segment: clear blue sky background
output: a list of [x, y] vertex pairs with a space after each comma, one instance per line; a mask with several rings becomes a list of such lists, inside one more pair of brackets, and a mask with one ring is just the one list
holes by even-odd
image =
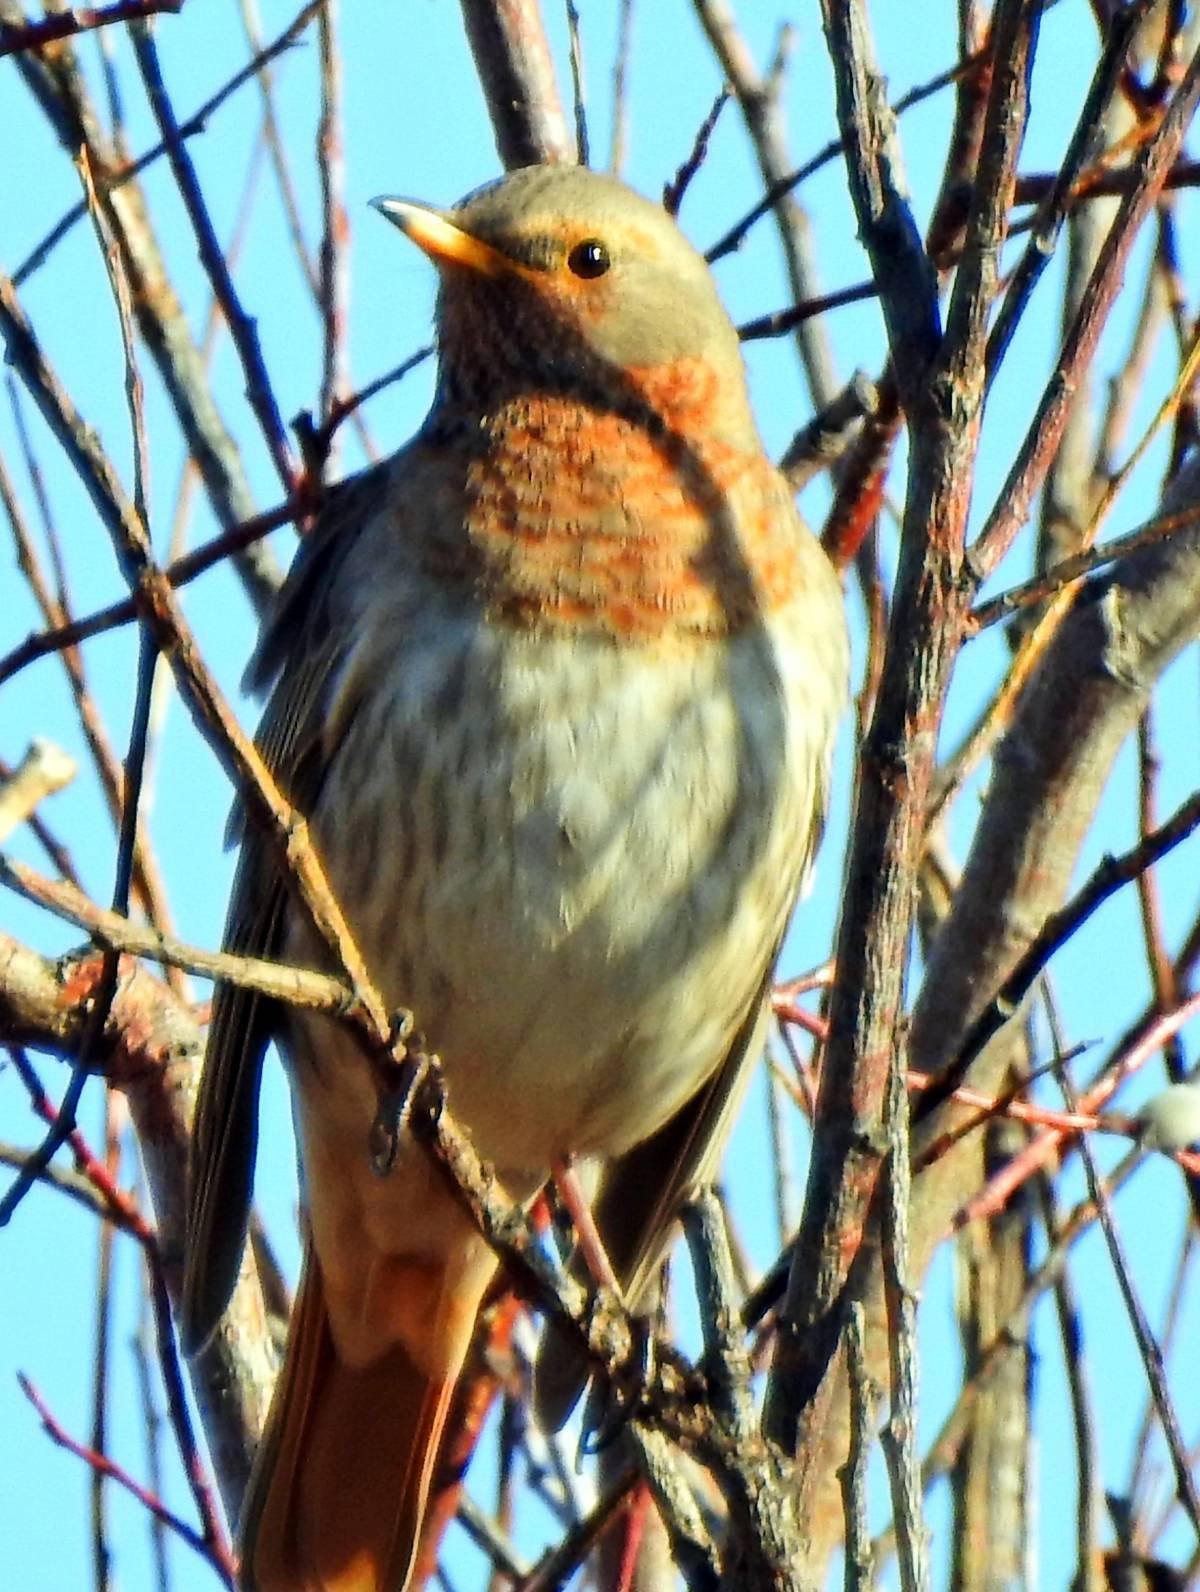
[[[428, 264], [366, 207], [370, 196], [389, 192], [447, 202], [496, 173], [495, 149], [456, 7], [443, 0], [400, 6], [346, 5], [342, 28], [348, 209], [353, 230], [352, 373], [361, 386], [428, 339], [434, 280]], [[59, 1592], [90, 1584], [85, 1470], [45, 1439], [14, 1381], [18, 1367], [35, 1379], [62, 1422], [84, 1437], [88, 1422], [96, 1237], [95, 1223], [55, 1193], [35, 1191], [0, 1241], [0, 1587]], [[149, 816], [183, 936], [202, 945], [218, 942], [231, 864], [221, 845], [229, 790], [177, 704], [167, 695]], [[80, 405], [128, 474], [130, 451], [117, 326], [91, 232], [80, 226], [23, 294], [29, 314]], [[673, 174], [718, 85], [717, 69], [684, 0], [637, 8], [627, 177], [651, 195]], [[297, 279], [274, 187], [264, 179], [236, 277], [246, 308], [256, 317], [285, 417], [315, 405], [320, 367], [319, 326]], [[7, 60], [0, 63], [0, 266], [10, 272], [78, 194], [71, 170]], [[1107, 1484], [1119, 1486], [1145, 1395], [1105, 1255], [1090, 1239], [1077, 1261]], [[1125, 969], [1142, 956], [1132, 898], [1123, 898], [1055, 962], [1070, 1039], [1113, 1040], [1148, 991], [1128, 991]], [[1045, 1308], [1037, 1314], [1039, 1586], [1063, 1586], [1073, 1565], [1070, 1421], [1053, 1321]], [[1047, 16], [1023, 170], [1054, 167], [1092, 70], [1094, 32], [1083, 0], [1065, 0]], [[797, 164], [826, 142], [836, 123], [816, 4], [744, 5], [743, 27], [758, 61], [768, 59], [783, 14], [798, 28], [785, 102]], [[990, 507], [1055, 342], [1055, 266], [1010, 355], [985, 427], [975, 513]], [[180, 113], [189, 112], [246, 59], [237, 8], [226, 0], [195, 1], [157, 28], [168, 83]], [[92, 607], [123, 593], [106, 540], [37, 420], [31, 423], [79, 604]], [[1184, 1215], [1178, 1177], [1166, 1163], [1148, 1170], [1120, 1211], [1153, 1319], [1157, 1319]], [[757, 178], [737, 111], [728, 108], [681, 219], [697, 244], [713, 242], [758, 194]], [[954, 56], [954, 6], [876, 3], [878, 53], [895, 97], [944, 68]], [[260, 113], [253, 86], [217, 113], [191, 148], [221, 237], [229, 235]], [[46, 733], [87, 761], [57, 663], [46, 660], [5, 691], [0, 711], [0, 754], [15, 763], [32, 732]], [[184, 602], [225, 687], [233, 694], [253, 640], [251, 614], [234, 578], [220, 570], [190, 587]], [[302, 46], [275, 66], [286, 143], [316, 247], [316, 45]], [[134, 1474], [145, 1474], [139, 1400], [128, 1340], [137, 1319], [138, 1257], [119, 1244], [113, 1451]], [[825, 288], [842, 287], [866, 275], [838, 162], [805, 188]], [[756, 406], [768, 448], [778, 454], [810, 409], [788, 341], [755, 345], [747, 352]], [[820, 880], [787, 945], [784, 969], [797, 972], [827, 954], [848, 811], [847, 734]], [[730, 1153], [730, 1179], [755, 1261], [774, 1253], [760, 1094], [748, 1103]], [[268, 1080], [259, 1192], [288, 1266], [295, 1266], [290, 1135], [285, 1092], [276, 1070]], [[90, 780], [84, 779], [46, 805], [45, 817], [75, 846], [75, 862], [97, 899], [111, 891], [112, 834]], [[1166, 682], [1160, 715], [1164, 810], [1196, 785], [1195, 654]], [[769, 221], [717, 273], [735, 320], [785, 305], [788, 293]], [[926, 1287], [924, 1434], [935, 1431], [957, 1384], [938, 1370], [956, 1362], [950, 1263], [943, 1258]], [[151, 204], [193, 327], [205, 316], [207, 291], [165, 164], [146, 178]], [[582, 6], [594, 163], [607, 156], [615, 5]], [[135, 649], [122, 633], [88, 645], [89, 676], [120, 750], [128, 731]], [[161, 549], [184, 454], [171, 413], [145, 360], [154, 468], [152, 500]], [[216, 354], [220, 391], [264, 508], [280, 495], [226, 341]], [[942, 163], [942, 105], [910, 114], [901, 127], [919, 222], [925, 222]], [[116, 1584], [130, 1592], [151, 1586], [144, 1515], [115, 1488], [110, 1501]], [[1005, 664], [1004, 642], [994, 634], [970, 646], [957, 677], [948, 718], [953, 741]], [[371, 405], [369, 422], [384, 448], [399, 445], [423, 416], [432, 375], [427, 367]], [[869, 303], [837, 313], [830, 326], [840, 374], [880, 365], [879, 309]], [[1133, 840], [1132, 759], [1125, 757], [1083, 866]], [[0, 652], [37, 623], [8, 550], [0, 550]], [[134, 151], [154, 138], [123, 35], [112, 33]], [[50, 952], [79, 937], [4, 897], [0, 923]], [[1195, 908], [1195, 847], [1174, 864], [1165, 910], [1176, 937]], [[30, 1143], [38, 1136], [16, 1079], [0, 1074], [0, 1137]], [[1119, 509], [1112, 530], [1127, 528], [1151, 511], [1164, 455], [1158, 450]], [[203, 1564], [173, 1546], [174, 1587], [186, 1592], [215, 1584]], [[1200, 216], [1188, 200], [1180, 233], [1194, 302]], [[1119, 315], [1101, 357], [1107, 374], [1126, 357], [1130, 319]], [[448, 1551], [465, 1587], [479, 1584], [479, 1563], [453, 1532]], [[0, 402], [0, 446], [24, 487], [7, 404]], [[291, 7], [262, 0], [265, 37], [290, 21]], [[95, 1144], [102, 1139], [99, 1093], [89, 1093], [82, 1119]], [[1156, 402], [1171, 380], [1164, 344], [1148, 388]], [[216, 530], [202, 502], [191, 526], [194, 542]], [[42, 1075], [56, 1096], [65, 1083], [65, 1069], [46, 1061]], [[818, 521], [828, 498], [819, 482], [804, 501]], [[962, 846], [974, 812], [970, 794], [953, 838]], [[1200, 1402], [1179, 1380], [1193, 1436]], [[190, 1503], [176, 1474], [166, 1493], [186, 1513]], [[18, 835], [12, 850], [41, 866], [39, 852]], [[566, 65], [558, 7], [549, 4], [561, 64]], [[291, 533], [279, 534], [280, 557], [290, 557]], [[1022, 552], [1002, 583], [1026, 571]], [[930, 1524], [946, 1519], [940, 1494]], [[1109, 997], [1124, 982], [1127, 1006]]]

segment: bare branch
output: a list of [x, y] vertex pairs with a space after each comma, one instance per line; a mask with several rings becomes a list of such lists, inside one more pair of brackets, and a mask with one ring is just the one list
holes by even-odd
[[0, 57], [23, 51], [39, 49], [47, 44], [73, 35], [125, 21], [145, 19], [153, 15], [165, 13], [177, 14], [182, 8], [183, 0], [112, 0], [109, 4], [98, 7], [72, 7], [22, 26], [0, 21]]
[[510, 169], [542, 161], [572, 163], [579, 157], [567, 127], [537, 0], [461, 0], [464, 23], [492, 120], [498, 151], [503, 165]]

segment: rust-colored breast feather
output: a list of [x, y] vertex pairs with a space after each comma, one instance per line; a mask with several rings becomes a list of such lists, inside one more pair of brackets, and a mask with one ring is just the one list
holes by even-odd
[[795, 595], [802, 577], [803, 551], [795, 515], [782, 481], [764, 456], [727, 443], [704, 419], [720, 420], [720, 395], [712, 390], [712, 373], [696, 361], [681, 361], [643, 382], [646, 410], [599, 412], [567, 395], [530, 393], [513, 400], [491, 420], [487, 446], [470, 462], [465, 483], [463, 558], [493, 615], [521, 624], [596, 628], [627, 640], [658, 638], [671, 629], [692, 637], [726, 635], [756, 621]]

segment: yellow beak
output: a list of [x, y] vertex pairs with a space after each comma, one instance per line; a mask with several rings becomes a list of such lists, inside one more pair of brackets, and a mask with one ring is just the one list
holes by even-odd
[[489, 276], [514, 273], [518, 265], [495, 249], [456, 226], [437, 210], [399, 198], [381, 197], [370, 201], [377, 210], [400, 229], [437, 264], [448, 263], [463, 266]]

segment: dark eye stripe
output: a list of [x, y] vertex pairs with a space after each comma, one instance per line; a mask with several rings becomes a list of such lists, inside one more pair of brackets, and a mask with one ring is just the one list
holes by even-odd
[[596, 278], [606, 273], [611, 266], [611, 259], [607, 248], [599, 239], [585, 239], [572, 249], [567, 260], [569, 269], [577, 276], [586, 279]]

